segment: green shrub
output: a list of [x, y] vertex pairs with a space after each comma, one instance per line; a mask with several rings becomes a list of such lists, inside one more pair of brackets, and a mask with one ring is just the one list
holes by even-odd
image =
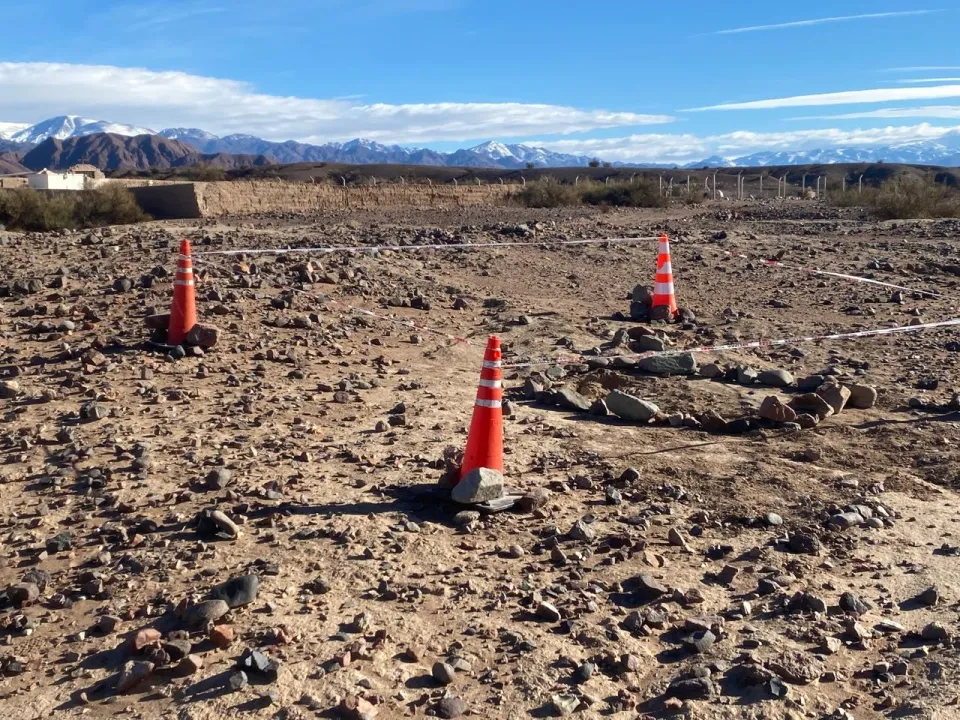
[[131, 193], [122, 185], [106, 184], [101, 189], [75, 192], [41, 192], [28, 188], [0, 192], [0, 223], [11, 229], [34, 231], [49, 231], [84, 228], [115, 224], [129, 224], [149, 219], [139, 207]]
[[527, 183], [518, 195], [521, 203], [527, 207], [536, 208], [550, 208], [576, 205], [580, 204], [581, 200], [575, 186], [562, 184], [555, 178], [551, 176], [546, 176], [538, 180]]

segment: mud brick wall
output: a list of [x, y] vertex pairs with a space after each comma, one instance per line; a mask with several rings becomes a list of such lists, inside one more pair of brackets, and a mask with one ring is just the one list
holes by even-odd
[[273, 181], [240, 181], [231, 182], [195, 183], [197, 202], [202, 217], [212, 217], [282, 211], [365, 210], [392, 207], [407, 207], [417, 209], [451, 209], [477, 205], [492, 206], [503, 205], [512, 193], [516, 193], [519, 189], [516, 185], [454, 186], [394, 185], [375, 187], [342, 187]]

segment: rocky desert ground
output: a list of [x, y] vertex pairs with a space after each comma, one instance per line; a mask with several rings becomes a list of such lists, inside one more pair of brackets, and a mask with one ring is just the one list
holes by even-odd
[[[452, 718], [960, 718], [960, 470], [958, 327], [714, 352], [636, 357], [635, 353], [910, 326], [960, 317], [960, 220], [875, 223], [858, 211], [793, 200], [636, 210], [483, 208], [258, 216], [158, 223], [52, 235], [0, 232], [0, 324], [2, 433], [0, 437], [0, 706], [8, 718]], [[441, 487], [446, 447], [464, 448], [487, 336], [499, 334], [505, 351], [505, 481], [523, 497], [512, 510], [489, 514], [453, 503]], [[169, 308], [179, 240], [194, 244], [199, 317], [221, 329], [216, 347], [172, 354], [149, 344], [144, 317]], [[682, 324], [631, 320], [632, 300], [654, 281], [657, 241], [577, 246], [553, 242], [594, 238], [653, 237], [668, 233]], [[537, 244], [499, 248], [228, 255], [201, 254], [234, 249], [509, 242]], [[907, 290], [798, 271], [794, 266], [857, 275]]]

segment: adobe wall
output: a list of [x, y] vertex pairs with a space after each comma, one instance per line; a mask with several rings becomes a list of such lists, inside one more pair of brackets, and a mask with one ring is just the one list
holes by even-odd
[[338, 187], [326, 184], [318, 185], [277, 181], [238, 181], [228, 182], [195, 183], [198, 207], [203, 217], [211, 217], [280, 211], [303, 212], [330, 210], [362, 210], [389, 207], [400, 207], [418, 209], [449, 209], [479, 205], [503, 205], [510, 194], [520, 189], [515, 185], [452, 186], [448, 185], [383, 185], [376, 187]]

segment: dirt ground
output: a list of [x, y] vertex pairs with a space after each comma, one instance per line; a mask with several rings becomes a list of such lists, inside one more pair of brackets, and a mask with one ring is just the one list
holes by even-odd
[[[56, 235], [0, 233], [0, 370], [3, 376], [0, 484], [0, 707], [9, 718], [388, 718], [421, 717], [960, 718], [960, 496], [958, 328], [694, 355], [699, 364], [786, 370], [799, 380], [815, 374], [877, 389], [875, 407], [843, 410], [808, 430], [751, 421], [710, 431], [692, 420], [713, 410], [728, 421], [753, 417], [768, 394], [788, 401], [800, 392], [695, 375], [661, 377], [640, 372], [629, 358], [602, 366], [595, 358], [632, 353], [619, 331], [649, 326], [673, 349], [905, 326], [960, 317], [960, 220], [876, 223], [854, 210], [773, 201], [640, 211], [494, 209], [232, 218], [204, 226], [174, 222]], [[190, 238], [196, 253], [251, 248], [560, 240], [654, 235], [669, 234], [679, 304], [696, 312], [694, 323], [655, 326], [629, 321], [630, 292], [653, 281], [657, 242], [468, 250], [195, 256], [199, 316], [222, 329], [216, 348], [177, 359], [145, 345], [144, 315], [169, 307], [179, 237]], [[505, 365], [583, 355], [579, 362], [506, 369], [505, 478], [528, 498], [511, 512], [466, 516], [438, 489], [444, 448], [465, 445], [485, 343], [489, 334], [501, 336]], [[523, 391], [531, 372], [594, 402], [616, 388], [655, 403], [662, 413], [645, 425], [567, 409]], [[234, 609], [208, 601], [217, 584], [252, 573], [260, 588]], [[938, 293], [932, 296], [766, 265], [770, 259]], [[234, 540], [211, 535], [198, 517], [216, 507], [240, 529]], [[836, 520], [853, 505], [853, 523]]]

